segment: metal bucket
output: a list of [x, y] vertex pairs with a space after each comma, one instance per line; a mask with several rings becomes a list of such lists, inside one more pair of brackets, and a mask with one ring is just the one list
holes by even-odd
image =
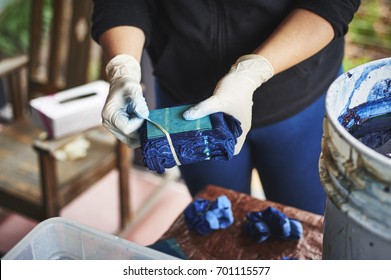
[[337, 78], [329, 88], [326, 99], [326, 116], [324, 122], [324, 132], [322, 144], [322, 152], [319, 163], [319, 169], [321, 180], [327, 195], [324, 230], [323, 249], [323, 259], [391, 259], [391, 159], [366, 146], [350, 134], [346, 129], [349, 123], [342, 124], [340, 117], [350, 109], [367, 104], [377, 104], [366, 111], [364, 115], [353, 118], [349, 122], [359, 121], [361, 117], [372, 117], [386, 114], [391, 112], [391, 57], [367, 63], [353, 69]]

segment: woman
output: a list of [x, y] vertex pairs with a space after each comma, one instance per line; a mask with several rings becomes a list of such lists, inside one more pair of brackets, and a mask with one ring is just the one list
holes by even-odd
[[[156, 79], [156, 98], [158, 107], [166, 107], [184, 103], [194, 102], [199, 103], [184, 113], [184, 119], [193, 120], [215, 112], [222, 112], [232, 115], [240, 121], [243, 132], [235, 147], [235, 157], [229, 161], [206, 161], [180, 167], [181, 173], [190, 191], [193, 195], [206, 185], [213, 184], [243, 192], [250, 193], [251, 169], [256, 168], [260, 176], [266, 197], [271, 200], [320, 214], [323, 213], [325, 195], [321, 186], [317, 168], [321, 142], [325, 91], [341, 70], [344, 44], [344, 39], [348, 26], [360, 4], [359, 0], [283, 0], [279, 1], [251, 0], [238, 1], [230, 0], [189, 1], [183, 0], [130, 1], [118, 0], [111, 1], [95, 0], [92, 22], [92, 36], [102, 47], [109, 61], [106, 69], [111, 85], [106, 104], [102, 112], [104, 125], [117, 137], [131, 147], [139, 146], [137, 130], [149, 112], [140, 85], [141, 73], [139, 61], [145, 47], [151, 58]], [[129, 103], [132, 111], [130, 116], [125, 110]]]

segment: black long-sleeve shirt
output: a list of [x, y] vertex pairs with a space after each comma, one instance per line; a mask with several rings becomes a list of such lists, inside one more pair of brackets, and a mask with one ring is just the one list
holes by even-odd
[[335, 39], [321, 51], [306, 60], [275, 76], [259, 88], [254, 95], [253, 118], [253, 127], [258, 127], [278, 121], [291, 116], [303, 109], [324, 93], [335, 78], [342, 62], [344, 43], [343, 35], [347, 32], [349, 23], [360, 4], [360, 0], [280, 0], [276, 1], [256, 0], [94, 0], [94, 10], [92, 20], [92, 36], [97, 42], [102, 33], [113, 27], [124, 25], [140, 27], [146, 35], [146, 46], [154, 67], [154, 75], [169, 94], [180, 103], [198, 102], [211, 95], [219, 79], [228, 72], [231, 65], [242, 55], [250, 53], [262, 43], [274, 30], [290, 11], [299, 8], [307, 9], [323, 17], [334, 27]]

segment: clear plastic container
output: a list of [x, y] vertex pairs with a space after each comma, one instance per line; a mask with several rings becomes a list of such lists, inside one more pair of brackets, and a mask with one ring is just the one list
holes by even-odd
[[174, 260], [178, 258], [131, 242], [113, 235], [108, 234], [78, 223], [59, 217], [48, 219], [40, 223], [4, 256], [2, 260], [103, 260]]

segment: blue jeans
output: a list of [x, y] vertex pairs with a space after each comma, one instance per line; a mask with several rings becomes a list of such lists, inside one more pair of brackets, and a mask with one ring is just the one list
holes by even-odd
[[[206, 161], [188, 165], [180, 166], [181, 174], [191, 194], [194, 195], [207, 185], [211, 184], [249, 194], [251, 190], [251, 176], [253, 167], [258, 171], [266, 198], [269, 200], [292, 206], [315, 213], [323, 215], [325, 203], [325, 195], [318, 172], [318, 162], [321, 151], [321, 140], [323, 132], [323, 120], [325, 113], [325, 93], [320, 98], [305, 109], [294, 116], [274, 124], [259, 128], [251, 129], [240, 153], [229, 161]], [[156, 103], [158, 108], [174, 106], [175, 102], [166, 95], [161, 87], [156, 82]]]

